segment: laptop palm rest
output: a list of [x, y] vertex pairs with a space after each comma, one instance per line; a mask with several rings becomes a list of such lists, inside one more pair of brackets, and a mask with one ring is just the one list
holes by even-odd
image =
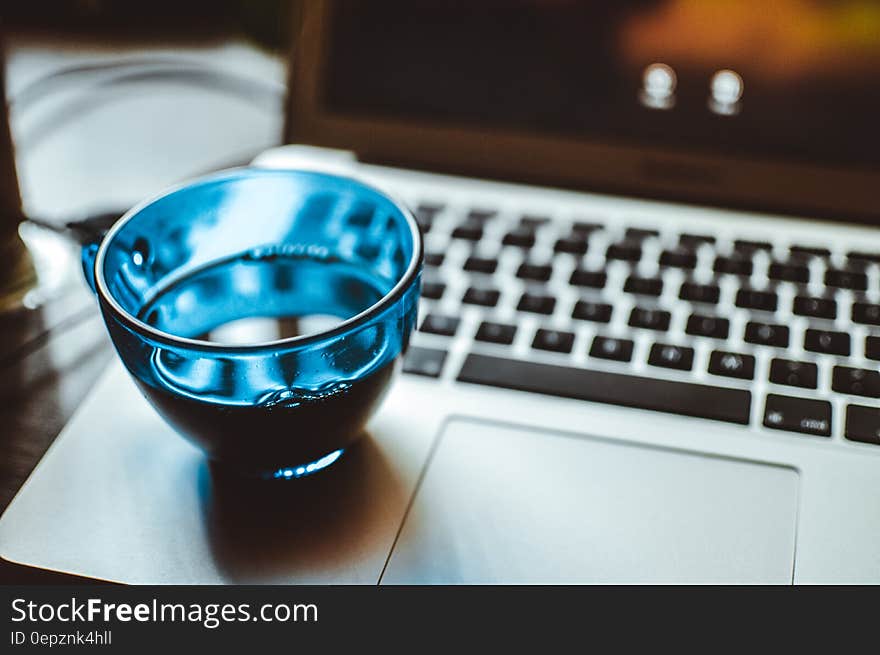
[[455, 419], [447, 423], [406, 518], [381, 583], [651, 583], [718, 582], [791, 583], [793, 572], [799, 475], [791, 468], [686, 452], [624, 444], [596, 438], [558, 434], [467, 419]]

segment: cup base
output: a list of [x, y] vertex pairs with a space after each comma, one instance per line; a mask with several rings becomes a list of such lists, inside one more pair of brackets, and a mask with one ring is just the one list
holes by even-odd
[[261, 474], [260, 477], [264, 479], [283, 480], [292, 480], [304, 478], [325, 469], [338, 461], [344, 452], [344, 449], [337, 449], [311, 462], [291, 467], [280, 468], [273, 471]]

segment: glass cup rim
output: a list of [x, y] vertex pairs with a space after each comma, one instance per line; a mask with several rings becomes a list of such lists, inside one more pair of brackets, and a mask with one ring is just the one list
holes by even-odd
[[[422, 266], [423, 239], [416, 220], [408, 206], [390, 194], [352, 176], [302, 168], [264, 168], [248, 166], [239, 166], [183, 181], [135, 205], [116, 221], [101, 241], [94, 262], [95, 287], [98, 297], [109, 309], [114, 317], [134, 332], [169, 346], [214, 353], [240, 354], [291, 349], [309, 345], [354, 331], [396, 303], [416, 280]], [[392, 289], [376, 302], [357, 314], [327, 330], [253, 344], [225, 344], [177, 336], [158, 329], [142, 321], [124, 309], [109, 292], [104, 276], [103, 265], [106, 252], [117, 233], [145, 209], [156, 202], [191, 187], [232, 179], [243, 174], [274, 175], [296, 174], [331, 178], [363, 188], [390, 202], [402, 215], [409, 228], [413, 242], [413, 251], [406, 270]]]

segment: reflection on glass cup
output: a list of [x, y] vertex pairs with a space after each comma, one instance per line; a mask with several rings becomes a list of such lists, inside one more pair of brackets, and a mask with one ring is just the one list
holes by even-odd
[[[355, 180], [316, 172], [245, 169], [224, 172], [187, 184], [135, 208], [122, 217], [100, 243], [84, 248], [84, 266], [117, 352], [141, 391], [164, 419], [220, 465], [246, 475], [268, 478], [297, 478], [329, 465], [359, 436], [389, 386], [416, 320], [422, 262], [422, 241], [411, 212], [382, 193]], [[259, 318], [259, 340], [230, 339], [240, 325]], [[322, 331], [291, 335], [290, 329], [311, 317], [321, 318]]]

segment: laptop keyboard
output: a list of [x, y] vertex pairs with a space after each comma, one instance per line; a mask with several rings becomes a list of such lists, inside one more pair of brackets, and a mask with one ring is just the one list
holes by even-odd
[[[419, 330], [403, 364], [405, 373], [671, 413], [820, 437], [839, 434], [850, 440], [880, 445], [880, 368], [872, 362], [880, 360], [880, 309], [880, 253], [857, 251], [834, 253], [820, 245], [793, 243], [784, 248], [762, 240], [722, 237], [708, 233], [674, 233], [642, 225], [606, 225], [600, 220], [556, 221], [536, 213], [514, 216], [483, 206], [459, 212], [436, 202], [419, 204], [414, 212], [427, 240]], [[449, 370], [452, 343], [466, 344], [454, 370]]]

